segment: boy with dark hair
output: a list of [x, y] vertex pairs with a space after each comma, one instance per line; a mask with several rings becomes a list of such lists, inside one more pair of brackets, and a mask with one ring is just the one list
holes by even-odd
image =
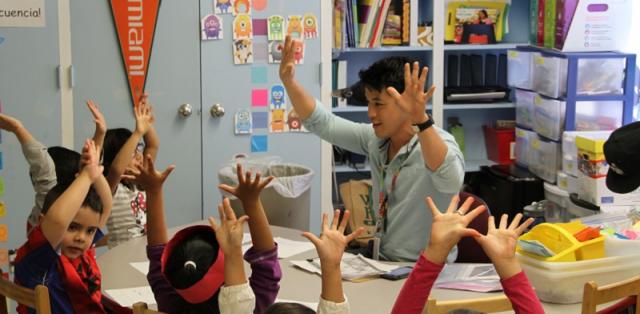
[[[32, 288], [41, 283], [49, 288], [52, 313], [105, 313], [101, 303], [101, 275], [95, 259], [94, 245], [102, 236], [100, 229], [105, 225], [111, 209], [111, 193], [98, 161], [99, 154], [93, 140], [87, 140], [84, 145], [81, 160], [81, 171], [69, 187], [58, 185], [49, 192], [44, 202], [39, 224], [29, 233], [27, 241], [18, 251], [15, 263], [15, 282], [28, 288]], [[29, 309], [23, 305], [18, 305], [18, 313], [33, 313], [34, 309]]]
[[[382, 59], [359, 73], [368, 103], [368, 115], [372, 124], [357, 123], [335, 116], [306, 91], [295, 78], [294, 40], [287, 36], [280, 66], [280, 76], [295, 110], [299, 115], [307, 129], [329, 142], [350, 151], [368, 156], [371, 167], [373, 208], [377, 211], [376, 237], [379, 241], [379, 257], [392, 261], [416, 261], [427, 243], [432, 217], [422, 201], [426, 196], [432, 196], [438, 205], [447, 204], [450, 198], [458, 193], [464, 179], [464, 162], [462, 154], [452, 135], [437, 127], [426, 112], [426, 105], [435, 90], [433, 86], [424, 92], [427, 75], [427, 67], [420, 69], [417, 61], [411, 66], [408, 59], [396, 57]], [[374, 241], [374, 247], [371, 253], [375, 253], [378, 241]]]

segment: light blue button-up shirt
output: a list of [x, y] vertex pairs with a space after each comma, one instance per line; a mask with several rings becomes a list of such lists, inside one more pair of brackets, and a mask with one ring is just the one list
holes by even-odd
[[[394, 261], [416, 261], [428, 242], [431, 229], [432, 215], [425, 202], [426, 196], [431, 196], [440, 210], [446, 210], [453, 196], [459, 192], [464, 178], [464, 158], [452, 135], [437, 127], [433, 126], [449, 148], [443, 164], [435, 171], [431, 171], [424, 162], [418, 137], [414, 136], [406, 145], [402, 147], [390, 162], [386, 165], [389, 140], [377, 138], [371, 124], [357, 123], [337, 116], [326, 110], [320, 102], [316, 100], [316, 105], [313, 113], [302, 123], [306, 128], [328, 142], [350, 151], [368, 156], [371, 168], [373, 209], [377, 212], [380, 204], [379, 195], [382, 188], [388, 195], [388, 209], [386, 227], [381, 236], [380, 255], [383, 259]], [[395, 189], [391, 189], [391, 180], [399, 168]], [[451, 257], [455, 258], [456, 253], [452, 252]]]

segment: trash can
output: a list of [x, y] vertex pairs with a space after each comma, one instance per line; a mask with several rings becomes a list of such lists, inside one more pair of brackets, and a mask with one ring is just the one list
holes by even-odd
[[[310, 168], [300, 165], [287, 163], [283, 163], [280, 158], [275, 156], [256, 158], [244, 155], [239, 155], [234, 158], [232, 162], [222, 167], [218, 173], [219, 183], [234, 186], [238, 184], [236, 169], [236, 163], [242, 163], [244, 171], [260, 172], [263, 178], [271, 175], [275, 178], [262, 192], [260, 197], [267, 217], [271, 225], [286, 227], [302, 230], [308, 230], [310, 218], [310, 187], [314, 173]], [[223, 191], [223, 196], [229, 197], [231, 205], [238, 216], [244, 214], [244, 210], [239, 199]]]

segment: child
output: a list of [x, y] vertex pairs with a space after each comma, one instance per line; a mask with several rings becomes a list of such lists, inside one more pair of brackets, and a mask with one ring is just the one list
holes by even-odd
[[242, 225], [248, 218], [244, 216], [237, 219], [226, 198], [219, 207], [221, 226], [217, 226], [214, 221], [210, 219], [212, 227], [196, 226], [185, 228], [168, 241], [162, 202], [162, 184], [172, 169], [171, 167], [161, 174], [154, 170], [152, 158], [148, 155], [137, 180], [147, 192], [148, 200], [148, 216], [147, 253], [150, 263], [147, 278], [152, 289], [160, 311], [171, 313], [262, 313], [266, 307], [273, 303], [278, 292], [281, 272], [277, 256], [277, 247], [273, 240], [266, 216], [259, 200], [260, 191], [274, 178], [261, 179], [259, 173], [252, 181], [250, 171], [243, 176], [242, 167], [238, 165], [237, 170], [239, 182], [237, 188], [221, 184], [220, 188], [235, 195], [242, 201], [245, 211], [249, 215], [253, 246], [244, 256], [244, 260], [251, 264], [252, 272], [248, 285], [245, 277], [241, 251], [243, 234]]
[[[102, 174], [102, 168], [98, 162], [98, 152], [92, 140], [87, 140], [83, 148], [80, 173], [69, 187], [58, 185], [49, 192], [44, 202], [40, 222], [28, 236], [27, 242], [18, 250], [15, 263], [15, 282], [28, 288], [32, 288], [41, 283], [48, 287], [53, 313], [105, 313], [101, 303], [101, 274], [95, 260], [94, 243], [102, 237], [100, 228], [104, 227], [111, 208], [111, 196], [108, 185]], [[28, 309], [23, 305], [18, 305], [18, 313], [34, 313], [34, 309]]]
[[[320, 238], [309, 232], [304, 232], [303, 236], [310, 240], [314, 245], [320, 259], [322, 278], [322, 288], [320, 300], [317, 311], [318, 314], [327, 313], [349, 313], [350, 309], [349, 304], [343, 293], [341, 268], [340, 266], [343, 254], [347, 244], [355, 239], [364, 232], [364, 228], [361, 227], [346, 237], [344, 234], [350, 213], [347, 209], [344, 214], [341, 222], [340, 219], [340, 211], [336, 209], [331, 226], [328, 225], [328, 215], [323, 212], [322, 219], [322, 232]], [[265, 312], [266, 314], [293, 313], [301, 314], [310, 313], [316, 313], [311, 309], [303, 305], [294, 303], [276, 303]]]
[[[151, 108], [147, 103], [147, 94], [143, 94], [139, 104], [134, 109], [136, 128], [134, 132], [121, 128], [108, 130], [106, 134], [104, 152], [105, 175], [113, 193], [114, 204], [111, 216], [108, 221], [107, 226], [109, 231], [108, 244], [111, 248], [132, 238], [144, 235], [146, 222], [146, 208], [145, 193], [139, 190], [133, 181], [129, 171], [136, 171], [136, 165], [142, 162], [142, 156], [151, 155], [154, 161], [158, 150], [159, 141], [153, 125], [154, 119]], [[144, 139], [144, 151], [143, 153], [141, 139]]]
[[[39, 216], [42, 210], [42, 205], [47, 194], [56, 184], [61, 184], [68, 187], [75, 178], [75, 174], [79, 171], [80, 154], [71, 150], [57, 146], [47, 148], [36, 139], [32, 135], [23, 125], [18, 119], [4, 114], [0, 114], [0, 129], [2, 129], [15, 134], [21, 145], [23, 154], [30, 168], [29, 171], [32, 184], [35, 194], [35, 203], [28, 217], [26, 226], [27, 235], [38, 222]], [[96, 126], [94, 136], [94, 140], [97, 146], [101, 146], [103, 141], [106, 128], [106, 123], [103, 116], [96, 105], [91, 100], [87, 100], [87, 106], [93, 115]]]
[[448, 254], [463, 236], [471, 236], [475, 238], [492, 261], [499, 276], [505, 293], [510, 300], [516, 313], [545, 313], [526, 276], [522, 271], [515, 255], [515, 249], [518, 236], [534, 221], [531, 217], [519, 226], [522, 214], [517, 214], [511, 224], [507, 226], [507, 214], [501, 217], [499, 228], [496, 229], [493, 215], [489, 218], [487, 235], [483, 235], [473, 229], [467, 228], [468, 224], [484, 210], [485, 206], [480, 206], [467, 213], [474, 200], [469, 197], [457, 211], [458, 197], [455, 196], [444, 214], [437, 209], [431, 198], [427, 198], [427, 202], [434, 216], [429, 244], [420, 257], [409, 277], [403, 286], [393, 308], [392, 313], [422, 313], [433, 284], [444, 266]]

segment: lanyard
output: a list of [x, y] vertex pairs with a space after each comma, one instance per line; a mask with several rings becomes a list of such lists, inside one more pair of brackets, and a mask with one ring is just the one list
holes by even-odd
[[376, 222], [376, 236], [380, 237], [383, 231], [386, 232], [387, 224], [387, 219], [389, 208], [389, 195], [394, 192], [399, 174], [410, 154], [420, 141], [416, 140], [405, 152], [400, 158], [401, 158], [400, 164], [394, 172], [391, 181], [391, 187], [389, 192], [387, 194], [386, 183], [386, 169], [390, 162], [387, 155], [387, 163], [380, 166], [381, 178], [379, 182], [379, 205]]

